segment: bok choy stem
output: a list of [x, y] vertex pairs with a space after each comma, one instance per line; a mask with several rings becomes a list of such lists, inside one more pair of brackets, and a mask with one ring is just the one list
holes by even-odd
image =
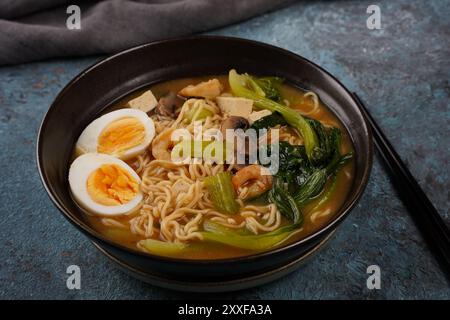
[[221, 172], [214, 176], [207, 177], [204, 181], [210, 195], [215, 208], [219, 211], [225, 214], [234, 214], [238, 212], [240, 207], [236, 200], [236, 196], [234, 188], [231, 181], [231, 174], [228, 172]]
[[279, 244], [289, 238], [300, 226], [299, 224], [292, 224], [261, 235], [240, 235], [233, 230], [220, 225], [209, 220], [206, 220], [203, 225], [205, 231], [200, 232], [204, 240], [216, 242], [239, 248], [251, 250], [266, 250]]
[[140, 240], [139, 243], [142, 247], [150, 253], [158, 255], [167, 256], [174, 256], [185, 250], [189, 245], [180, 243], [175, 243], [167, 242], [156, 240], [149, 238], [150, 239]]

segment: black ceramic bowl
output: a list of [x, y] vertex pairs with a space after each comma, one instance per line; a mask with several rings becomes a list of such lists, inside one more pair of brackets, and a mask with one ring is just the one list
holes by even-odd
[[[54, 101], [43, 120], [38, 137], [37, 152], [38, 166], [43, 183], [51, 199], [67, 219], [98, 246], [115, 258], [138, 270], [169, 279], [188, 279], [193, 283], [213, 281], [223, 281], [260, 274], [283, 266], [304, 255], [333, 232], [355, 205], [366, 186], [371, 168], [373, 152], [370, 129], [351, 94], [339, 81], [317, 65], [299, 56], [282, 49], [262, 43], [242, 39], [215, 37], [194, 37], [155, 42], [132, 48], [105, 59], [82, 72], [64, 88]], [[290, 83], [316, 92], [324, 103], [332, 110], [346, 127], [352, 139], [356, 156], [356, 172], [351, 190], [345, 203], [332, 221], [309, 237], [280, 248], [266, 252], [238, 258], [217, 260], [184, 260], [151, 255], [127, 248], [109, 240], [85, 223], [82, 212], [69, 195], [68, 172], [73, 146], [82, 130], [109, 105], [133, 91], [147, 85], [171, 79], [212, 74], [226, 74], [231, 67], [243, 72], [275, 75], [288, 79]]]

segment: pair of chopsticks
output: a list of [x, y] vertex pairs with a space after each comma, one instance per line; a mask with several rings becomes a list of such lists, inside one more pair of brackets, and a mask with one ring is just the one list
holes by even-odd
[[371, 116], [361, 100], [356, 93], [352, 93], [365, 117], [369, 123], [372, 129], [376, 148], [383, 159], [386, 166], [389, 170], [395, 187], [403, 203], [407, 208], [416, 224], [445, 273], [448, 279], [450, 279], [450, 231], [437, 211], [402, 160]]

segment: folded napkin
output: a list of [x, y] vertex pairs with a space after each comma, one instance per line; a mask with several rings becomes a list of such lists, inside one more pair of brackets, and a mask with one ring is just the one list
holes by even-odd
[[[0, 5], [0, 65], [14, 64], [54, 57], [58, 57], [113, 53], [132, 46], [155, 40], [200, 32], [240, 21], [290, 3], [293, 0], [129, 0], [80, 1], [60, 0], [1, 0]], [[67, 11], [68, 5], [77, 4], [80, 9], [80, 29], [68, 29], [66, 23], [69, 17], [69, 26], [75, 21]]]

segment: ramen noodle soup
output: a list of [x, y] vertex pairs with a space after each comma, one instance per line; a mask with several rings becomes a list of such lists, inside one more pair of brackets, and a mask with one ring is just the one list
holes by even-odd
[[258, 77], [232, 70], [226, 75], [178, 79], [156, 84], [128, 96], [113, 105], [84, 129], [74, 147], [74, 159], [70, 167], [68, 178], [72, 196], [85, 213], [84, 217], [93, 228], [116, 243], [151, 254], [186, 259], [219, 259], [249, 255], [283, 246], [310, 235], [331, 221], [345, 201], [353, 180], [354, 168], [352, 143], [343, 125], [329, 109], [323, 105], [316, 93], [293, 87], [277, 77]]

